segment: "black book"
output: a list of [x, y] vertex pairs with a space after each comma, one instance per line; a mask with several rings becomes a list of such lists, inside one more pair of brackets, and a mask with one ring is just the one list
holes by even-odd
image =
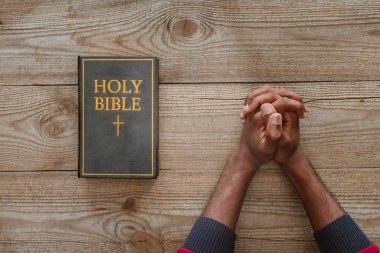
[[158, 113], [158, 59], [154, 57], [79, 57], [79, 177], [148, 178], [153, 178], [157, 177], [158, 159], [158, 133], [157, 129]]

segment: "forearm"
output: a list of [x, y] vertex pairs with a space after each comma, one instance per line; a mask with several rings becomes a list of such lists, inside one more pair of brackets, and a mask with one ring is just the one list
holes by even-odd
[[255, 161], [250, 158], [245, 147], [241, 145], [237, 145], [234, 149], [224, 169], [221, 177], [209, 202], [202, 215], [209, 218], [217, 221], [223, 224], [229, 228], [235, 230], [241, 208], [248, 188], [254, 174], [257, 169], [258, 165], [255, 164]]
[[303, 154], [302, 150], [299, 146], [295, 153], [284, 163], [280, 164], [294, 185], [299, 195], [308, 216], [311, 224], [315, 232], [314, 235], [321, 253], [379, 253], [378, 249], [375, 245], [371, 245], [371, 243], [365, 234], [350, 216], [345, 214], [344, 210], [329, 192], [317, 175], [307, 157]]
[[234, 149], [228, 160], [213, 194], [202, 215], [198, 219], [194, 225], [185, 243], [183, 248], [178, 251], [187, 253], [191, 250], [195, 252], [206, 252], [229, 253], [233, 253], [236, 237], [235, 230], [241, 208], [248, 188], [254, 174], [259, 166], [255, 162], [250, 156], [246, 147], [239, 143]]
[[300, 148], [289, 163], [281, 165], [294, 185], [299, 195], [314, 231], [318, 231], [345, 214], [343, 209], [327, 189], [321, 181], [309, 161], [303, 153]]

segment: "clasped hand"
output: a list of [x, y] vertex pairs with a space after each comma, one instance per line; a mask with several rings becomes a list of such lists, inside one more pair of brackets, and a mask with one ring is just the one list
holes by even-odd
[[302, 98], [294, 92], [283, 89], [278, 89], [272, 88], [266, 85], [248, 94], [245, 101], [245, 106], [240, 115], [241, 120], [244, 125], [238, 146], [240, 150], [245, 150], [248, 152], [241, 152], [245, 157], [244, 159], [253, 162], [254, 171], [263, 164], [273, 159], [282, 166], [285, 167], [298, 158], [296, 156], [302, 155], [300, 144], [299, 118], [304, 118], [307, 111], [307, 108]]

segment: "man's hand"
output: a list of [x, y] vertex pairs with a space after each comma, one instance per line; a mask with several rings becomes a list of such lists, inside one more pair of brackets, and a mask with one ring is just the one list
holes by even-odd
[[[303, 153], [300, 144], [299, 117], [304, 117], [306, 110], [303, 100], [297, 95], [290, 91], [274, 89], [268, 86], [265, 86], [249, 94], [246, 100], [247, 104], [240, 115], [241, 119], [249, 121], [250, 113], [260, 108], [264, 119], [263, 125], [267, 124], [272, 115], [264, 112], [277, 112], [281, 113], [283, 122], [282, 122], [280, 138], [274, 145], [277, 145], [275, 150], [274, 159], [284, 170], [294, 185], [299, 195], [311, 222], [312, 227], [316, 231], [321, 229], [336, 219], [344, 215], [344, 211], [328, 191], [318, 177], [307, 158]], [[265, 162], [268, 157], [264, 155], [263, 159]]]
[[[265, 92], [261, 92], [256, 96], [257, 91], [253, 92], [255, 94], [247, 97], [246, 102], [256, 101], [258, 106], [249, 105], [244, 108], [250, 108], [248, 113], [244, 116], [245, 121], [240, 140], [229, 158], [211, 199], [204, 211], [202, 215], [219, 222], [234, 230], [236, 226], [241, 208], [246, 192], [257, 169], [263, 164], [273, 159], [276, 153], [278, 147], [278, 143], [282, 138], [283, 129], [282, 128], [283, 118], [280, 112], [291, 111], [304, 115], [304, 107], [302, 99], [295, 94], [285, 90], [280, 90], [279, 94], [288, 95], [292, 98], [279, 98], [272, 90], [268, 91], [268, 87], [264, 87]], [[271, 93], [267, 95], [266, 91]], [[272, 99], [278, 99], [273, 102]]]
[[[344, 211], [319, 179], [311, 164], [303, 153], [300, 144], [299, 117], [305, 117], [306, 107], [302, 99], [295, 93], [282, 89], [273, 89], [267, 85], [247, 95], [245, 106], [240, 116], [244, 125], [239, 143], [233, 151], [225, 167], [213, 194], [201, 217], [196, 223], [185, 244], [195, 251], [200, 252], [210, 251], [210, 241], [215, 245], [223, 245], [214, 251], [218, 252], [222, 249], [233, 253], [235, 233], [234, 233], [245, 195], [255, 172], [262, 164], [274, 158], [282, 167], [294, 185], [300, 197], [314, 230], [319, 231], [344, 215]], [[339, 229], [331, 229], [326, 232], [318, 232], [320, 240], [329, 247], [333, 245], [337, 249], [336, 245], [345, 245], [345, 249], [350, 249], [354, 247], [360, 250], [363, 246], [350, 239], [353, 238], [366, 238], [357, 226], [347, 226], [347, 217], [344, 222], [336, 223], [335, 228], [346, 227], [346, 232], [342, 233]], [[322, 252], [330, 252], [330, 250], [325, 250], [321, 247]], [[207, 224], [212, 224], [213, 228], [209, 229]], [[368, 239], [364, 245], [370, 245]], [[214, 231], [218, 231], [217, 235], [213, 236]]]
[[259, 109], [263, 104], [268, 103], [272, 103], [279, 113], [283, 114], [286, 111], [295, 111], [300, 118], [304, 118], [307, 111], [307, 108], [303, 100], [300, 96], [293, 92], [285, 89], [276, 89], [266, 85], [248, 94], [245, 100], [245, 106], [242, 111], [240, 115], [241, 120], [244, 122], [248, 114], [252, 113]]
[[[240, 155], [244, 155], [248, 161], [253, 164], [252, 168], [256, 170], [263, 164], [273, 159], [277, 147], [277, 143], [282, 134], [282, 116], [273, 109], [271, 105], [267, 107], [263, 107], [263, 110], [256, 113], [252, 115], [248, 115], [247, 119], [244, 125], [238, 146]], [[262, 111], [267, 114], [265, 116]], [[267, 119], [264, 122], [264, 117]]]
[[[241, 118], [245, 125], [243, 130], [242, 139], [247, 139], [247, 133], [251, 133], [251, 138], [255, 139], [254, 135], [259, 132], [261, 136], [265, 136], [269, 141], [264, 142], [250, 141], [251, 152], [261, 164], [270, 161], [273, 157], [276, 162], [285, 167], [300, 156], [303, 155], [300, 145], [299, 117], [304, 117], [307, 110], [303, 100], [296, 93], [283, 89], [274, 89], [268, 86], [265, 86], [250, 93], [245, 100], [246, 105], [240, 115]], [[274, 115], [277, 119], [279, 113], [282, 117], [282, 124], [276, 129], [280, 131], [277, 131], [271, 136], [271, 120]], [[264, 120], [259, 127], [260, 130], [255, 131], [256, 127], [255, 122], [259, 122], [258, 117], [262, 116]], [[253, 116], [249, 116], [260, 108], [261, 114], [256, 112]], [[265, 131], [266, 135], [261, 134]], [[266, 126], [268, 129], [263, 128]], [[247, 124], [252, 126], [247, 126]]]
[[298, 115], [294, 112], [285, 112], [283, 116], [283, 128], [282, 137], [279, 141], [277, 150], [274, 158], [277, 163], [281, 166], [285, 166], [293, 161], [293, 160], [298, 159], [298, 156], [303, 154], [302, 149], [300, 143], [300, 139], [299, 120]]

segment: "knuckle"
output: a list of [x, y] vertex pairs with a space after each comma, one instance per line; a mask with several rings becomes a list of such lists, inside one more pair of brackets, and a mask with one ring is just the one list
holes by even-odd
[[292, 142], [290, 138], [283, 138], [282, 141], [283, 146], [287, 146], [291, 145]]
[[271, 138], [274, 140], [279, 140], [281, 137], [281, 132], [277, 131], [271, 133]]
[[271, 104], [269, 103], [263, 103], [262, 105], [261, 103], [260, 109], [262, 109], [262, 108], [267, 106], [271, 106]]
[[256, 123], [257, 122], [259, 121], [263, 119], [262, 118], [261, 114], [257, 113], [254, 113], [252, 116], [252, 121], [253, 119]]
[[261, 88], [263, 88], [263, 91], [268, 92], [268, 91], [272, 91], [273, 90], [271, 86], [270, 88], [270, 86], [266, 84], [267, 85], [265, 85]]
[[285, 97], [281, 97], [281, 101], [284, 103], [289, 103], [289, 98]]

